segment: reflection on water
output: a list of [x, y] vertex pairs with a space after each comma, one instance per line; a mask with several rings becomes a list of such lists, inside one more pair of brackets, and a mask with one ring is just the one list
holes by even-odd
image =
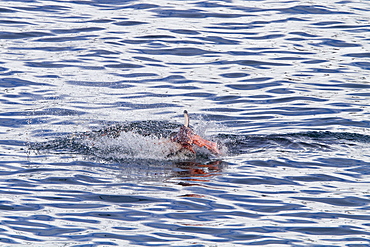
[[[247, 245], [304, 246], [368, 246], [369, 224], [369, 98], [369, 1], [323, 1], [316, 3], [305, 1], [276, 2], [272, 1], [176, 1], [148, 3], [139, 1], [40, 1], [1, 1], [0, 6], [0, 106], [0, 212], [0, 245], [28, 246], [231, 246]], [[192, 123], [196, 133], [220, 144], [225, 152], [220, 157], [198, 148], [196, 156], [168, 157], [171, 147], [161, 142], [180, 126], [184, 108], [192, 113]]]

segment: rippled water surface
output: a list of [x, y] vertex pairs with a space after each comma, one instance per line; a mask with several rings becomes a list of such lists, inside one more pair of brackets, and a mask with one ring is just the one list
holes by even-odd
[[[0, 1], [0, 194], [0, 246], [269, 246], [370, 246], [370, 111], [370, 2], [365, 0], [343, 1], [268, 1], [120, 1], [116, 0], [62, 1]], [[165, 141], [183, 122], [182, 111], [189, 110], [193, 129], [205, 138], [218, 142], [224, 153], [217, 157], [201, 147], [194, 156], [170, 156], [172, 145]]]

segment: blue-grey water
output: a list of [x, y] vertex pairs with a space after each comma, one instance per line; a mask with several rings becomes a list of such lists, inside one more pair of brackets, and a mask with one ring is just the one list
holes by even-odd
[[[0, 246], [269, 246], [370, 246], [370, 0], [282, 1], [258, 0], [181, 1], [57, 0], [5, 1], [0, 2]], [[205, 138], [218, 142], [224, 153], [217, 157], [200, 148], [196, 157], [168, 157], [170, 147], [163, 141], [183, 123], [182, 111], [189, 110], [193, 129]], [[113, 129], [123, 130], [115, 135], [108, 134]]]

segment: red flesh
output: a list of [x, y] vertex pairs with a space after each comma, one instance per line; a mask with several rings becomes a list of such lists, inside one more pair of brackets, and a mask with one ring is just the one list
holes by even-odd
[[182, 145], [183, 148], [187, 149], [192, 152], [195, 153], [194, 148], [193, 150], [193, 145], [196, 145], [200, 147], [204, 147], [208, 149], [210, 151], [215, 154], [219, 154], [221, 153], [217, 147], [217, 143], [206, 140], [199, 136], [199, 135], [195, 134], [191, 128], [182, 125], [179, 131], [175, 136], [171, 138], [171, 140], [178, 143]]

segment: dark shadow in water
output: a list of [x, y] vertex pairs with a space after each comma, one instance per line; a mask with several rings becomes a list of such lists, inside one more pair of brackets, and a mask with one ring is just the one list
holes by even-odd
[[[221, 134], [211, 137], [211, 139], [218, 142], [221, 147], [226, 147], [228, 155], [236, 155], [248, 153], [268, 151], [274, 149], [288, 152], [301, 151], [331, 151], [345, 147], [352, 147], [366, 143], [370, 143], [370, 136], [361, 134], [344, 132], [316, 131], [311, 131], [307, 132], [283, 134], [259, 135], [249, 135]], [[101, 129], [80, 133], [75, 133], [57, 138], [46, 142], [30, 143], [29, 148], [33, 150], [46, 151], [53, 153], [75, 153], [94, 156], [103, 159], [117, 163], [127, 163], [125, 157], [115, 157], [109, 156], [105, 157], [101, 155], [97, 156], [96, 153], [103, 153], [98, 149], [102, 146], [87, 145], [85, 140], [101, 140], [98, 138], [106, 138], [104, 141], [104, 148], [110, 146], [109, 141], [113, 141], [120, 137], [121, 133], [131, 133], [142, 137], [167, 138], [178, 129], [181, 125], [176, 123], [172, 123], [167, 121], [140, 121], [113, 125]], [[212, 157], [204, 153], [198, 153], [196, 157], [193, 157], [189, 160], [206, 161], [212, 160]], [[113, 144], [112, 147], [106, 149], [105, 152], [117, 151]], [[153, 145], [157, 145], [154, 141]], [[125, 141], [130, 143], [130, 140]]]
[[302, 150], [313, 151], [332, 151], [341, 147], [351, 147], [365, 143], [370, 143], [370, 136], [361, 134], [344, 132], [316, 131], [307, 132], [284, 134], [260, 135], [241, 135], [219, 134], [216, 139], [223, 140], [223, 144], [228, 148], [230, 154], [240, 154], [254, 152], [259, 152], [274, 149], [278, 149], [288, 151]]

